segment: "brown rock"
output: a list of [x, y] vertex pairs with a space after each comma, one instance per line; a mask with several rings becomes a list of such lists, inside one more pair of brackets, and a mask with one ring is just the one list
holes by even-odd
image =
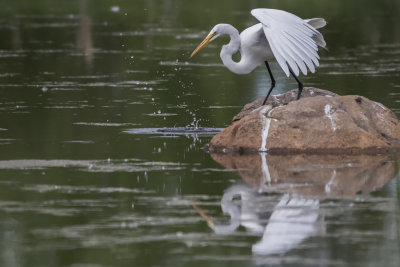
[[[295, 89], [283, 94], [273, 95], [270, 96], [266, 104], [266, 105], [270, 105], [273, 107], [286, 105], [290, 102], [297, 100], [297, 89]], [[245, 105], [239, 113], [233, 117], [232, 122], [237, 121], [241, 119], [257, 108], [261, 107], [265, 97], [261, 97], [250, 103]], [[326, 90], [309, 87], [305, 87], [302, 92], [301, 98], [313, 97], [316, 96], [339, 96], [332, 92]]]
[[400, 123], [393, 112], [381, 104], [356, 95], [339, 96], [327, 91], [313, 88], [305, 88], [302, 99], [295, 101], [297, 89], [270, 99], [269, 105], [261, 106], [262, 98], [258, 99], [252, 103], [245, 106], [241, 112], [235, 116], [233, 124], [220, 133], [214, 136], [206, 148], [209, 152], [236, 153], [252, 153], [262, 151], [278, 154], [302, 153], [321, 154], [356, 154], [367, 153], [371, 154], [384, 153], [400, 148]]
[[400, 163], [392, 159], [390, 155], [314, 155], [271, 155], [264, 153], [258, 154], [235, 155], [217, 154], [211, 154], [212, 158], [226, 168], [234, 170], [242, 179], [257, 189], [268, 192], [287, 193], [303, 196], [324, 198], [327, 197], [334, 197], [353, 196], [357, 194], [368, 194], [386, 185], [398, 172], [396, 165]]

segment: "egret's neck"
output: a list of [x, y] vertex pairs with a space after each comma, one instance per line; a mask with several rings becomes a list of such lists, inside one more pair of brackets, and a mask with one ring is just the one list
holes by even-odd
[[232, 55], [236, 53], [240, 50], [241, 41], [239, 33], [237, 29], [227, 23], [224, 28], [224, 32], [221, 34], [230, 35], [230, 42], [222, 47], [221, 51], [220, 56], [224, 65], [231, 71], [237, 74], [247, 74], [251, 72], [254, 68], [253, 67], [249, 68], [248, 64], [246, 59], [241, 54], [241, 60], [238, 62], [233, 61]]
[[241, 44], [240, 36], [238, 30], [231, 25], [225, 23], [224, 28], [222, 35], [229, 35], [230, 39], [230, 42], [222, 47], [221, 54], [221, 58], [224, 60], [225, 55], [232, 55], [238, 52], [240, 48], [240, 42]]
[[238, 30], [231, 25], [227, 24], [224, 25], [224, 30], [223, 35], [229, 35], [230, 39], [230, 42], [222, 47], [221, 51], [220, 56], [224, 65], [230, 70], [235, 73], [237, 73], [237, 66], [235, 66], [239, 63], [234, 62], [232, 58], [232, 55], [238, 52], [240, 48], [240, 36]]

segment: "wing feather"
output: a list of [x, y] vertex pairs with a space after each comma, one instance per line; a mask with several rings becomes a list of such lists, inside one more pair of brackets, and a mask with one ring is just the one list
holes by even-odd
[[287, 32], [285, 33], [289, 34], [306, 45], [306, 47], [311, 49], [311, 51], [314, 51], [318, 49], [317, 45], [312, 41], [312, 38], [310, 41], [310, 38], [306, 38], [302, 35], [295, 31], [290, 31], [292, 32]]
[[288, 77], [290, 73], [289, 66], [296, 76], [299, 75], [300, 70], [305, 76], [307, 73], [307, 67], [311, 72], [315, 72], [315, 66], [319, 66], [318, 45], [323, 47], [326, 45], [321, 33], [308, 23], [311, 20], [304, 20], [290, 13], [281, 10], [271, 9], [252, 9], [251, 14], [262, 23], [264, 33], [270, 45], [272, 51], [278, 63]]
[[287, 43], [284, 45], [287, 47], [287, 51], [290, 55], [296, 62], [301, 71], [304, 75], [307, 75], [307, 68], [305, 62], [308, 57], [308, 55], [306, 54], [293, 43], [292, 38], [280, 38]]
[[[289, 38], [289, 40], [292, 46], [295, 46], [297, 49], [298, 50], [294, 49], [292, 50], [297, 51], [301, 54], [300, 56], [304, 61], [305, 63], [312, 73], [313, 73], [315, 72], [315, 68], [313, 63], [311, 59], [312, 55], [302, 46], [300, 44], [299, 46], [297, 42], [293, 41], [293, 38]], [[307, 75], [307, 70], [305, 74], [303, 71], [303, 74]], [[286, 32], [285, 34], [287, 34]]]
[[274, 41], [279, 48], [278, 50], [280, 51], [282, 55], [285, 55], [285, 58], [293, 72], [298, 76], [299, 74], [299, 69], [296, 63], [297, 63], [296, 58], [291, 54], [286, 45], [278, 45], [284, 43], [285, 43], [285, 41], [282, 37], [281, 35], [277, 35], [277, 37]]
[[317, 49], [315, 49], [305, 40], [304, 40], [302, 36], [300, 36], [295, 32], [290, 32], [292, 33], [288, 33], [288, 34], [293, 36], [297, 42], [295, 41], [297, 43], [305, 50], [307, 50], [308, 55], [310, 60], [317, 66], [319, 65], [318, 58], [319, 60], [319, 56], [317, 52]]
[[273, 55], [274, 53], [275, 58], [280, 66], [287, 76], [289, 76], [290, 72], [289, 71], [288, 65], [286, 63], [286, 59], [282, 56], [280, 51], [278, 51], [279, 47], [280, 46], [272, 45], [270, 41], [270, 45]]

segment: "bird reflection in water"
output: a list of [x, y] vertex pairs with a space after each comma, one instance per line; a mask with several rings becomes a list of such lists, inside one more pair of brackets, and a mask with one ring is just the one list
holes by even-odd
[[321, 201], [328, 198], [350, 198], [360, 194], [366, 195], [384, 186], [397, 175], [396, 161], [392, 160], [390, 155], [370, 156], [366, 155], [354, 156], [307, 156], [303, 155], [285, 156], [274, 156], [263, 154], [253, 155], [233, 155], [212, 154], [213, 159], [227, 168], [235, 170], [247, 184], [242, 183], [233, 185], [224, 192], [221, 201], [222, 212], [230, 216], [230, 222], [224, 224], [215, 222], [204, 210], [197, 206], [194, 207], [206, 221], [211, 229], [217, 234], [232, 234], [242, 225], [246, 230], [263, 237], [259, 241], [252, 245], [253, 254], [259, 255], [284, 254], [297, 247], [308, 238], [325, 232], [324, 216], [320, 209]]

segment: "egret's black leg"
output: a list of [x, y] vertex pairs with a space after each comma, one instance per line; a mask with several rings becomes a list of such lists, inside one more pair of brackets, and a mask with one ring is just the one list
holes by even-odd
[[270, 76], [271, 82], [271, 86], [269, 90], [265, 99], [264, 100], [262, 105], [266, 105], [264, 104], [266, 103], [268, 98], [275, 86], [275, 80], [272, 74], [271, 70], [267, 61], [265, 61], [265, 64], [267, 68], [268, 72]]
[[298, 78], [289, 67], [289, 70], [292, 76], [294, 77], [298, 84], [298, 93], [297, 100], [300, 99], [301, 94], [303, 89], [303, 85]]

